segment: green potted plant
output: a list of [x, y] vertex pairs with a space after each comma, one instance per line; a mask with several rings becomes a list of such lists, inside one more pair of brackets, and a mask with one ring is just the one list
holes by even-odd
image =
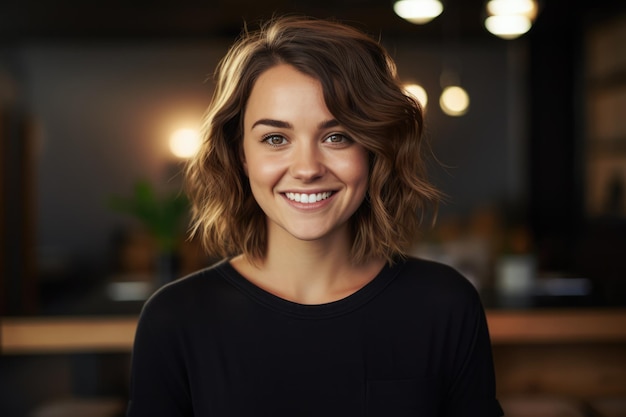
[[158, 279], [160, 285], [170, 281], [174, 278], [176, 250], [180, 240], [184, 236], [185, 224], [189, 210], [189, 202], [185, 195], [180, 192], [171, 192], [159, 196], [151, 183], [145, 180], [141, 180], [136, 183], [130, 196], [126, 197], [115, 196], [110, 199], [110, 207], [116, 211], [130, 215], [137, 220], [153, 238], [157, 250], [156, 263]]

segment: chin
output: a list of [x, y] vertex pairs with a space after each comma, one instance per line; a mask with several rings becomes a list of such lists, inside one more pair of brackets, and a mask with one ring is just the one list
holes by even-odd
[[315, 227], [295, 228], [285, 229], [287, 233], [296, 239], [303, 241], [315, 241], [327, 239], [339, 238], [342, 228], [334, 228], [332, 229], [324, 228], [317, 226], [319, 227]]

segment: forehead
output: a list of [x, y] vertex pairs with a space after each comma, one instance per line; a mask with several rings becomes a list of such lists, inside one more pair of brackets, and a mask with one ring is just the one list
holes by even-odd
[[253, 86], [247, 101], [244, 116], [244, 123], [251, 117], [290, 116], [301, 115], [306, 109], [306, 116], [313, 117], [322, 113], [324, 118], [330, 115], [325, 103], [321, 83], [315, 78], [303, 73], [290, 65], [281, 64], [272, 67], [265, 71], [258, 77]]
[[287, 64], [279, 64], [271, 67], [261, 73], [252, 85], [250, 95], [254, 94], [255, 90], [274, 90], [281, 87], [292, 88], [311, 88], [316, 89], [321, 88], [320, 82], [315, 78], [298, 70], [294, 66]]

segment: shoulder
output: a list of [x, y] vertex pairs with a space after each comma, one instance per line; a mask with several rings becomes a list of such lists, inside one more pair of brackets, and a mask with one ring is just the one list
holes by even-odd
[[205, 309], [211, 306], [213, 300], [217, 299], [231, 288], [222, 277], [225, 260], [204, 269], [195, 272], [163, 286], [153, 293], [144, 304], [141, 314], [142, 320], [156, 320], [162, 323], [168, 321], [185, 319], [198, 313], [198, 309]]
[[392, 268], [397, 268], [397, 273], [399, 278], [415, 285], [434, 290], [446, 290], [448, 293], [450, 290], [474, 293], [476, 290], [472, 283], [456, 269], [449, 265], [435, 261], [412, 257], [408, 257], [400, 262]]
[[472, 283], [456, 269], [448, 265], [439, 262], [417, 258], [409, 257], [392, 266], [397, 275], [395, 282], [398, 287], [415, 301], [419, 300], [421, 304], [437, 306], [443, 308], [454, 306], [456, 308], [464, 306], [471, 308], [482, 307], [478, 292]]

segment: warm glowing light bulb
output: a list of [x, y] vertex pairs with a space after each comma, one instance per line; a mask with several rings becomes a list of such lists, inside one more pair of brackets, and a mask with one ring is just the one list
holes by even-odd
[[486, 6], [489, 17], [486, 18], [484, 23], [487, 30], [493, 34], [504, 39], [513, 39], [518, 37], [529, 31], [537, 14], [537, 4], [536, 0], [490, 0]]
[[536, 11], [536, 3], [532, 0], [490, 0], [486, 5], [488, 13], [491, 15], [522, 15], [531, 19], [535, 17]]
[[201, 142], [199, 133], [193, 129], [181, 129], [174, 131], [170, 138], [169, 144], [171, 152], [176, 156], [182, 158], [189, 158], [196, 154], [200, 146]]
[[470, 100], [469, 101], [469, 96], [465, 90], [458, 86], [449, 86], [444, 89], [440, 97], [440, 105], [444, 113], [451, 116], [460, 116], [466, 113], [468, 109]]
[[417, 84], [405, 84], [404, 87], [405, 91], [419, 102], [423, 109], [425, 109], [427, 104], [428, 98], [427, 94], [424, 88]]
[[393, 9], [397, 15], [410, 22], [416, 24], [425, 24], [441, 14], [443, 10], [443, 4], [438, 0], [399, 0], [394, 3]]
[[485, 26], [491, 33], [504, 39], [514, 39], [529, 31], [532, 24], [528, 17], [521, 15], [497, 15], [486, 18], [485, 22]]

